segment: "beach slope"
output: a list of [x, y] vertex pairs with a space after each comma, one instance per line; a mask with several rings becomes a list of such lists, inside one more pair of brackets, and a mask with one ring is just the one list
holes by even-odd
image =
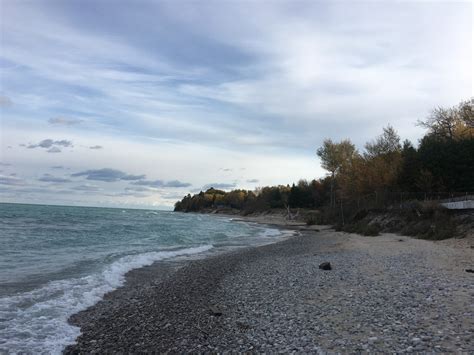
[[[386, 234], [378, 237], [365, 237], [323, 229], [303, 231], [296, 237], [270, 245], [242, 250], [191, 262], [178, 267], [161, 263], [129, 273], [125, 286], [109, 294], [97, 305], [72, 317], [71, 322], [81, 327], [82, 333], [76, 344], [68, 347], [65, 353], [124, 352], [153, 351], [165, 352], [220, 351], [310, 352], [321, 351], [382, 351], [386, 352], [437, 351], [474, 351], [474, 274], [464, 271], [473, 267], [474, 249], [451, 247], [443, 244]], [[330, 261], [333, 270], [320, 270], [319, 264]]]

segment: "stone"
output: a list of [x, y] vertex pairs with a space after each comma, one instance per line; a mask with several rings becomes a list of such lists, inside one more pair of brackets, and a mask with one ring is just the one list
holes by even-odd
[[222, 310], [219, 306], [215, 305], [213, 305], [209, 307], [209, 310], [212, 315], [217, 316], [221, 316], [223, 314]]
[[319, 265], [319, 269], [324, 270], [332, 270], [332, 266], [331, 266], [330, 262], [324, 262]]

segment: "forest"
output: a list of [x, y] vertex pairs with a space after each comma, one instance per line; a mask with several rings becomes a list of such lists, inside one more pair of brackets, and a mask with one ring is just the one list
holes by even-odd
[[407, 140], [402, 141], [395, 129], [390, 125], [382, 129], [381, 134], [366, 143], [363, 150], [359, 151], [349, 138], [336, 142], [328, 137], [316, 151], [315, 157], [319, 157], [322, 166], [328, 173], [326, 177], [315, 179], [311, 181], [301, 180], [291, 185], [284, 185], [260, 187], [252, 191], [239, 189], [228, 192], [212, 188], [194, 195], [189, 194], [175, 204], [175, 211], [190, 212], [204, 211], [210, 209], [236, 209], [245, 214], [277, 208], [300, 209], [317, 209], [350, 204], [359, 204], [367, 202], [382, 204], [386, 207], [391, 203], [407, 200], [450, 197], [474, 192], [474, 105], [472, 101], [465, 101], [454, 107], [434, 109], [429, 116], [415, 123], [425, 128], [426, 132], [416, 145]]

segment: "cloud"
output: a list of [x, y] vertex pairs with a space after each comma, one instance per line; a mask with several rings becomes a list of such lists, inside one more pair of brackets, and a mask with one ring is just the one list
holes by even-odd
[[64, 167], [62, 166], [51, 166], [51, 169], [60, 170], [60, 169], [64, 169]]
[[130, 186], [125, 188], [125, 191], [145, 192], [156, 191], [156, 189], [154, 188], [142, 186]]
[[257, 183], [260, 181], [257, 179], [251, 179], [247, 180], [247, 183]]
[[90, 146], [89, 149], [97, 150], [99, 149], [103, 149], [103, 146], [99, 145], [93, 145], [95, 146]]
[[88, 170], [72, 174], [70, 176], [76, 177], [85, 176], [87, 180], [94, 180], [108, 182], [113, 182], [123, 180], [129, 181], [136, 180], [144, 179], [146, 175], [131, 175], [119, 170], [107, 168], [92, 170]]
[[163, 195], [160, 197], [167, 200], [171, 200], [176, 201], [178, 199], [182, 199], [184, 197], [183, 194], [177, 193], [168, 193]]
[[202, 191], [210, 189], [211, 187], [215, 189], [219, 189], [226, 190], [232, 189], [236, 187], [236, 184], [234, 183], [210, 183], [212, 184], [208, 184], [204, 185], [201, 189], [204, 190]]
[[57, 147], [53, 147], [49, 149], [46, 151], [49, 153], [61, 153], [61, 149], [60, 149]]
[[75, 125], [79, 124], [83, 122], [83, 120], [73, 118], [63, 117], [53, 117], [48, 120], [49, 123], [55, 125], [63, 125], [68, 126]]
[[103, 190], [99, 187], [95, 185], [84, 184], [86, 185], [81, 185], [70, 187], [73, 190], [89, 192], [95, 192]]
[[161, 180], [142, 180], [131, 183], [134, 185], [145, 186], [156, 188], [160, 188], [164, 186], [164, 182]]
[[176, 180], [171, 180], [173, 181], [169, 181], [164, 184], [164, 187], [174, 187], [178, 188], [185, 187], [189, 187], [193, 185], [190, 183], [183, 182]]
[[72, 142], [71, 142], [67, 140], [61, 140], [59, 141], [54, 141], [53, 144], [58, 145], [65, 147], [73, 147]]
[[67, 147], [72, 147], [73, 145], [71, 141], [67, 140], [61, 140], [45, 139], [36, 144], [29, 144], [27, 147], [28, 149], [41, 148], [49, 149], [48, 152], [55, 153], [61, 152], [61, 150], [56, 146]]
[[0, 162], [0, 166], [3, 166], [7, 167], [13, 165], [9, 163]]
[[189, 187], [193, 184], [182, 182], [178, 180], [174, 180], [166, 182], [165, 182], [161, 180], [142, 180], [131, 183], [134, 185], [145, 186], [156, 188], [176, 188]]
[[122, 177], [121, 180], [131, 181], [144, 179], [147, 176], [143, 175], [126, 175]]
[[[256, 176], [264, 185], [285, 182], [299, 174], [306, 178], [322, 176], [313, 153], [327, 135], [336, 140], [349, 137], [360, 146], [389, 122], [394, 123], [402, 136], [413, 141], [421, 136], [420, 130], [413, 128], [413, 122], [427, 114], [433, 105], [450, 106], [471, 93], [473, 79], [471, 47], [472, 5], [459, 2], [403, 2], [395, 4], [377, 1], [353, 2], [350, 12], [343, 2], [302, 2], [280, 1], [254, 2], [241, 6], [236, 2], [189, 3], [185, 10], [177, 2], [143, 2], [135, 10], [137, 16], [130, 16], [126, 2], [118, 2], [112, 6], [84, 6], [79, 12], [74, 2], [62, 2], [60, 7], [53, 1], [33, 2], [9, 1], [2, 9], [6, 15], [2, 17], [3, 90], [15, 100], [14, 108], [2, 117], [2, 134], [12, 145], [29, 139], [34, 144], [52, 134], [40, 133], [40, 129], [59, 130], [69, 127], [67, 120], [84, 119], [88, 130], [74, 129], [73, 143], [81, 142], [83, 150], [75, 151], [75, 162], [57, 161], [75, 167], [74, 173], [90, 168], [78, 164], [91, 158], [89, 148], [99, 142], [107, 147], [106, 154], [95, 154], [93, 167], [116, 166], [125, 171], [142, 172], [154, 177], [157, 165], [171, 177], [184, 177], [182, 172], [199, 171], [188, 178], [196, 187], [209, 181], [232, 180], [214, 176], [220, 166], [247, 167], [246, 177]], [[63, 154], [35, 156], [25, 149], [17, 149], [9, 159], [22, 169], [49, 167], [52, 159]], [[201, 147], [210, 150], [211, 155], [195, 154]], [[21, 132], [16, 140], [11, 139], [13, 131]], [[60, 119], [48, 125], [46, 121], [51, 117]], [[169, 141], [174, 145], [171, 152], [166, 145]]]
[[71, 182], [71, 180], [69, 179], [58, 177], [48, 174], [44, 174], [43, 176], [38, 179], [38, 181], [46, 182], [61, 183]]
[[121, 192], [109, 194], [106, 194], [106, 196], [115, 197], [128, 197], [145, 198], [150, 196], [152, 195], [141, 193], [136, 192], [132, 192], [124, 191], [126, 192]]
[[15, 186], [21, 186], [25, 184], [24, 180], [16, 177], [14, 176], [10, 176], [0, 175], [0, 184], [4, 185]]
[[45, 148], [49, 148], [53, 146], [54, 141], [51, 139], [47, 139], [43, 140], [37, 144], [31, 144], [26, 148], [33, 149], [38, 147]]
[[12, 101], [9, 97], [5, 96], [1, 95], [3, 96], [0, 96], [0, 107], [7, 108], [13, 106], [13, 102]]

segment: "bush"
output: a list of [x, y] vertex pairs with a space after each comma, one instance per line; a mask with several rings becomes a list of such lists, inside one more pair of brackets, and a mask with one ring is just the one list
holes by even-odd
[[457, 228], [451, 217], [449, 210], [438, 204], [433, 202], [425, 202], [423, 203], [417, 203], [417, 205], [409, 211], [404, 212], [407, 223], [401, 230], [401, 234], [416, 237], [422, 239], [435, 240], [439, 240], [451, 238], [457, 235]]
[[363, 229], [361, 232], [362, 235], [367, 236], [378, 236], [380, 232], [381, 229], [379, 225], [375, 223], [373, 224], [367, 224]]
[[340, 224], [335, 225], [335, 231], [343, 231], [349, 233], [354, 233], [366, 236], [378, 236], [382, 228], [377, 223], [369, 224], [365, 221], [359, 221], [354, 223], [350, 223], [343, 226]]
[[306, 224], [307, 225], [309, 226], [314, 225], [321, 224], [321, 219], [322, 221], [321, 215], [318, 213], [309, 213], [305, 215], [304, 220]]

